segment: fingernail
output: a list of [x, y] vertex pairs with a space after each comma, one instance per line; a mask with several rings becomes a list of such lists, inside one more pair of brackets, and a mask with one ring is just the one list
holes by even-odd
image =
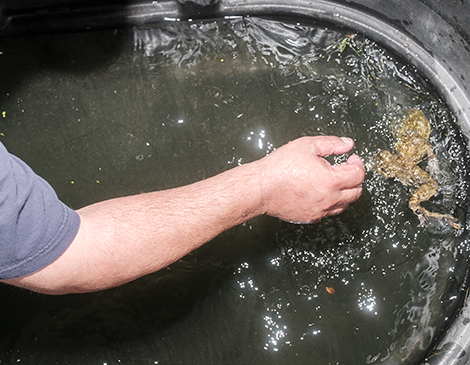
[[350, 138], [348, 137], [340, 137], [340, 138], [345, 144], [349, 144], [354, 141]]

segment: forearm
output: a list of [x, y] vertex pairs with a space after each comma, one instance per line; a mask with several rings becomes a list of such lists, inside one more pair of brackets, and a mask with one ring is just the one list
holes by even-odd
[[184, 187], [114, 199], [94, 204], [78, 210], [81, 220], [81, 226], [77, 236], [67, 251], [55, 262], [39, 272], [27, 277], [15, 279], [10, 283], [37, 291], [54, 294], [95, 291], [119, 285], [160, 269], [168, 265], [209, 241], [220, 233], [257, 215], [261, 214], [260, 185], [256, 171], [256, 162], [235, 168], [217, 176]]

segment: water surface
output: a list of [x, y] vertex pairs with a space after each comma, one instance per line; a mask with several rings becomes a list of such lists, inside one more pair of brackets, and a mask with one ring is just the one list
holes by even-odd
[[[0, 141], [51, 183], [62, 200], [75, 209], [103, 199], [188, 184], [264, 156], [291, 139], [306, 135], [334, 134], [355, 139], [355, 151], [368, 165], [363, 196], [340, 215], [326, 219], [315, 225], [293, 225], [263, 216], [238, 226], [166, 269], [119, 288], [92, 294], [48, 297], [2, 286], [1, 361], [6, 363], [47, 364], [343, 364], [411, 364], [421, 360], [462, 299], [466, 252], [467, 156], [465, 143], [447, 106], [413, 69], [372, 41], [345, 30], [319, 24], [309, 26], [252, 18], [202, 22], [170, 23], [153, 28], [0, 39], [0, 109]], [[432, 123], [431, 143], [440, 161], [439, 192], [427, 205], [431, 210], [457, 215], [465, 228], [459, 232], [439, 225], [422, 226], [406, 205], [411, 191], [395, 180], [385, 180], [371, 171], [374, 153], [394, 146], [389, 124], [412, 108], [421, 108]], [[329, 157], [331, 163], [342, 163], [348, 156]]]

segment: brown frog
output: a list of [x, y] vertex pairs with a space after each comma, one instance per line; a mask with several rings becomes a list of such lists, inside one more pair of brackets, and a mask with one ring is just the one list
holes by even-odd
[[421, 203], [430, 199], [436, 192], [438, 188], [438, 183], [426, 172], [417, 165], [423, 158], [427, 156], [430, 173], [434, 176], [439, 172], [438, 161], [436, 156], [433, 151], [428, 139], [430, 134], [430, 122], [421, 110], [411, 109], [409, 112], [409, 116], [393, 126], [393, 134], [396, 140], [395, 147], [397, 155], [385, 150], [381, 150], [376, 156], [375, 167], [377, 172], [387, 178], [396, 178], [404, 185], [416, 188], [412, 193], [408, 205], [411, 210], [417, 215], [423, 224], [427, 218], [434, 218], [442, 220], [446, 222], [456, 229], [461, 229], [457, 219], [450, 215], [431, 212], [421, 206]]

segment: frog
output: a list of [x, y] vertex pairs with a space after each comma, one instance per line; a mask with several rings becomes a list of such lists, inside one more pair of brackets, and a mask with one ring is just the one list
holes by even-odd
[[[394, 148], [396, 155], [387, 150], [380, 150], [376, 155], [374, 167], [376, 172], [386, 178], [395, 178], [404, 185], [412, 187], [412, 192], [408, 204], [409, 208], [417, 215], [422, 225], [431, 218], [437, 219], [449, 224], [456, 229], [461, 229], [458, 219], [451, 215], [432, 212], [423, 207], [421, 203], [427, 201], [433, 197], [438, 190], [438, 183], [432, 176], [436, 177], [439, 173], [439, 166], [438, 159], [432, 148], [429, 138], [431, 131], [431, 126], [429, 121], [422, 110], [418, 109], [410, 109], [407, 116], [401, 120], [392, 124], [392, 131], [395, 141]], [[418, 165], [427, 156], [427, 160], [429, 173], [424, 170]]]

